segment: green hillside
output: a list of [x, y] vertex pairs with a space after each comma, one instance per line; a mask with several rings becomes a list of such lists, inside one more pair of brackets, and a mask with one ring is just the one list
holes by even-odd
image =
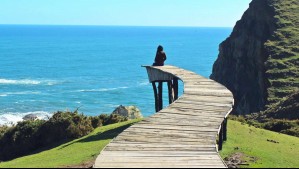
[[[241, 157], [242, 168], [284, 168], [299, 167], [299, 138], [290, 136], [248, 126], [235, 121], [229, 121], [228, 130], [228, 141], [224, 145], [223, 149], [220, 153], [223, 158], [232, 157]], [[238, 159], [235, 160], [238, 161]]]
[[139, 120], [130, 121], [111, 125], [98, 128], [87, 136], [70, 142], [62, 145], [53, 149], [36, 154], [16, 159], [8, 162], [0, 163], [0, 168], [48, 168], [71, 167], [91, 167], [95, 159], [106, 145], [121, 132], [134, 123], [138, 122]]
[[299, 91], [299, 0], [273, 0], [273, 4], [275, 11], [275, 16], [277, 29], [272, 37], [266, 42], [265, 47], [269, 56], [269, 57], [266, 63], [266, 74], [268, 78], [269, 82], [268, 91], [268, 102], [271, 104], [279, 102], [282, 98]]

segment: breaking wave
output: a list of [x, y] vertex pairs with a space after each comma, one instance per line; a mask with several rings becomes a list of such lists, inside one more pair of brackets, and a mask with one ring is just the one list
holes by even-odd
[[116, 88], [109, 88], [95, 89], [80, 90], [76, 91], [78, 92], [104, 92], [117, 90], [122, 89], [126, 89], [129, 87], [118, 87]]
[[22, 92], [10, 92], [2, 93], [1, 92], [0, 97], [6, 97], [12, 95], [37, 95], [42, 93], [40, 92], [35, 92], [29, 91], [26, 91]]
[[9, 79], [0, 79], [0, 85], [49, 85], [49, 86], [57, 84], [58, 82], [54, 80], [40, 80], [24, 79], [17, 80]]
[[19, 113], [18, 112], [14, 113], [9, 113], [1, 114], [0, 117], [0, 125], [8, 125], [17, 124], [19, 122], [23, 121], [23, 118], [28, 115], [33, 115], [37, 117], [37, 119], [44, 120], [48, 120], [48, 118], [52, 117], [53, 113], [51, 113], [43, 111], [34, 111], [36, 112]]

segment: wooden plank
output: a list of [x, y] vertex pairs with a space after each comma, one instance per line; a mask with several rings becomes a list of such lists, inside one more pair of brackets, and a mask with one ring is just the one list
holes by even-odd
[[186, 166], [197, 165], [197, 166], [216, 165], [223, 166], [223, 162], [219, 160], [215, 159], [194, 159], [184, 158], [181, 160], [180, 158], [176, 158], [174, 157], [165, 159], [157, 158], [148, 158], [142, 157], [145, 159], [137, 158], [137, 159], [133, 157], [129, 158], [122, 158], [112, 157], [107, 158], [103, 158], [97, 161], [99, 165], [104, 165], [108, 163], [114, 164], [119, 163], [127, 163], [125, 164], [131, 163], [140, 164], [140, 163], [144, 164], [149, 163], [156, 163], [158, 160], [158, 163], [165, 165], [173, 165], [173, 163], [177, 164], [174, 166], [178, 166], [185, 165], [181, 167], [185, 168]]
[[[107, 165], [107, 163], [113, 163], [112, 165], [120, 163], [129, 163], [140, 164], [155, 163], [153, 164], [149, 164], [152, 166], [159, 166], [159, 164], [162, 165], [166, 165], [164, 164], [170, 165], [171, 162], [175, 162], [175, 161], [171, 160], [172, 161], [164, 161], [156, 159], [140, 160], [141, 161], [133, 160], [127, 159], [129, 160], [124, 159], [120, 159], [114, 158], [116, 159], [111, 159], [106, 161], [102, 161], [102, 164]], [[182, 165], [190, 166], [191, 165], [203, 166], [208, 165], [222, 165], [224, 164], [220, 161], [216, 161], [206, 160], [194, 161], [195, 160], [191, 161], [176, 161], [176, 163], [176, 164], [181, 166]], [[158, 160], [158, 162], [155, 162], [155, 160]]]
[[[226, 112], [222, 112], [222, 110], [205, 110], [207, 111], [201, 110], [188, 109], [180, 108], [171, 108], [173, 109], [168, 109], [161, 111], [158, 113], [152, 116], [150, 119], [158, 117], [163, 117], [163, 116], [171, 118], [178, 119], [182, 118], [182, 120], [186, 119], [200, 119], [198, 120], [205, 118], [205, 116], [219, 118], [223, 118], [223, 116], [227, 114]], [[196, 116], [204, 117], [202, 118], [200, 118]]]
[[[165, 160], [159, 160], [158, 158], [152, 159], [144, 159], [146, 160], [138, 159], [131, 159], [113, 158], [115, 159], [111, 159], [99, 160], [103, 163], [101, 164], [113, 163], [113, 164], [122, 163], [132, 163], [139, 164], [154, 163], [156, 163], [152, 165], [158, 165], [158, 164], [162, 165], [169, 164], [174, 162], [178, 165], [183, 165], [185, 164], [186, 166], [195, 165], [201, 166], [206, 165], [223, 165], [223, 162], [219, 160], [218, 161], [212, 160], [197, 160], [183, 161]], [[154, 161], [157, 160], [159, 161]], [[141, 161], [138, 161], [139, 160]]]
[[191, 101], [207, 102], [210, 103], [208, 102], [214, 103], [224, 103], [222, 102], [232, 104], [233, 102], [232, 98], [230, 97], [225, 97], [209, 96], [195, 96], [197, 95], [191, 96], [187, 96], [185, 95], [179, 98], [181, 99], [178, 100]]
[[192, 106], [193, 105], [208, 106], [223, 107], [232, 107], [232, 104], [230, 103], [221, 103], [205, 102], [198, 101], [184, 100], [179, 100], [175, 102], [179, 104], [184, 104]]
[[215, 145], [190, 145], [174, 144], [159, 144], [155, 143], [157, 144], [153, 144], [137, 143], [133, 145], [131, 144], [121, 143], [123, 144], [113, 142], [109, 144], [108, 147], [110, 146], [114, 146], [129, 147], [133, 146], [140, 147], [155, 147], [172, 148], [188, 147], [193, 148], [191, 147], [196, 148], [214, 148], [217, 146]]
[[219, 92], [215, 93], [211, 92], [207, 92], [201, 91], [203, 92], [191, 91], [188, 91], [184, 92], [184, 95], [191, 96], [195, 96], [193, 95], [198, 96], [210, 96], [225, 97], [232, 97], [232, 95], [228, 93], [217, 93]]
[[140, 164], [136, 163], [132, 164], [127, 163], [119, 164], [110, 164], [112, 163], [106, 164], [99, 164], [98, 168], [187, 168], [185, 167], [190, 168], [225, 168], [224, 165], [216, 165], [212, 164], [208, 166], [209, 165], [181, 165], [167, 164], [163, 165], [153, 164], [155, 162], [150, 163], [145, 164], [145, 163]]
[[[209, 129], [208, 127], [201, 129], [190, 129], [187, 127], [182, 128], [184, 129], [177, 129], [181, 127], [179, 126], [158, 126], [142, 125], [136, 126], [134, 125], [128, 129], [124, 131], [124, 133], [129, 132], [136, 132], [141, 131], [145, 133], [149, 133], [152, 132], [156, 134], [158, 133], [162, 133], [164, 132], [168, 134], [175, 133], [175, 134], [178, 133], [184, 132], [184, 134], [204, 134], [213, 135], [214, 133], [217, 129]], [[202, 127], [198, 127], [196, 128], [200, 128]]]
[[177, 164], [174, 166], [182, 166], [182, 168], [185, 164], [186, 168], [188, 166], [204, 166], [211, 165], [209, 166], [218, 165], [222, 165], [223, 167], [223, 162], [219, 161], [204, 160], [198, 161], [175, 161], [161, 161], [159, 160], [158, 162], [154, 161], [159, 159], [147, 160], [142, 160], [138, 161], [128, 160], [119, 159], [115, 158], [117, 159], [113, 159], [105, 161], [101, 161], [102, 163], [102, 165], [109, 165], [111, 164], [112, 166], [116, 165], [120, 165], [120, 163], [125, 163], [134, 165], [139, 164], [141, 165], [142, 164], [146, 165], [159, 167], [159, 165], [175, 165], [170, 163], [176, 162], [175, 163]]
[[218, 150], [215, 148], [192, 148], [188, 147], [174, 148], [170, 147], [166, 148], [158, 147], [136, 147], [138, 146], [130, 147], [124, 147], [118, 146], [112, 147], [110, 146], [105, 148], [106, 151], [127, 151], [125, 152], [134, 151], [147, 151], [151, 152], [158, 151], [187, 151], [191, 152], [193, 151], [197, 152], [201, 151], [208, 152], [214, 152]]
[[114, 156], [106, 157], [104, 156], [99, 160], [104, 161], [112, 161], [110, 162], [117, 161], [121, 161], [121, 160], [125, 161], [134, 160], [139, 161], [143, 161], [144, 159], [144, 162], [155, 160], [157, 161], [160, 160], [163, 162], [165, 161], [172, 162], [178, 161], [182, 162], [187, 161], [187, 162], [194, 161], [219, 161], [219, 157], [217, 156], [212, 156], [204, 155], [204, 156], [186, 157], [121, 157], [123, 158], [113, 157]]
[[117, 136], [116, 139], [122, 137], [130, 137], [134, 138], [147, 139], [151, 138], [154, 139], [158, 137], [159, 136], [168, 141], [168, 140], [177, 138], [178, 140], [176, 141], [194, 141], [205, 140], [207, 143], [209, 140], [215, 139], [218, 133], [215, 134], [215, 132], [208, 133], [208, 132], [196, 132], [191, 133], [187, 132], [183, 133], [176, 131], [175, 132], [171, 131], [167, 131], [163, 132], [162, 130], [158, 132], [154, 130], [144, 129], [133, 129], [135, 130], [126, 131], [123, 133]]
[[125, 143], [130, 144], [128, 143], [134, 144], [135, 142], [140, 143], [140, 142], [143, 143], [152, 144], [150, 143], [169, 144], [176, 144], [193, 145], [198, 145], [196, 144], [205, 145], [215, 145], [216, 143], [212, 141], [208, 142], [205, 140], [197, 140], [191, 141], [184, 139], [174, 140], [176, 139], [167, 139], [163, 138], [163, 141], [160, 137], [160, 139], [155, 138], [149, 139], [144, 138], [140, 138], [126, 137], [128, 138], [122, 137], [118, 137], [120, 138], [116, 138], [115, 141], [117, 143]]
[[[166, 135], [152, 134], [149, 133], [143, 134], [136, 132], [129, 132], [131, 133], [127, 133], [118, 136], [114, 139], [118, 141], [130, 140], [134, 141], [141, 140], [138, 142], [145, 142], [154, 141], [154, 140], [158, 143], [167, 141], [172, 142], [176, 142], [180, 143], [185, 142], [197, 142], [197, 144], [208, 145], [212, 144], [212, 146], [215, 142], [214, 138], [215, 139], [217, 134], [209, 135], [201, 135], [201, 134], [185, 136], [175, 137], [174, 135], [179, 133], [170, 133], [169, 135], [165, 134]], [[140, 136], [139, 137], [131, 136], [134, 134], [140, 134]], [[161, 137], [157, 138], [157, 136], [159, 136]], [[195, 137], [197, 136], [198, 138]]]
[[192, 131], [209, 132], [214, 132], [218, 131], [218, 127], [217, 129], [209, 127], [195, 127], [193, 126], [192, 128], [187, 126], [188, 127], [182, 126], [169, 126], [157, 125], [153, 126], [139, 125], [135, 125], [130, 128], [134, 128], [141, 129], [139, 128], [146, 129], [157, 129], [168, 130], [185, 131]]
[[198, 127], [207, 128], [211, 128], [218, 129], [219, 127], [218, 123], [217, 122], [211, 123], [206, 123], [208, 122], [204, 123], [203, 122], [201, 123], [187, 123], [189, 122], [180, 123], [179, 121], [177, 122], [169, 122], [161, 124], [162, 121], [157, 121], [157, 122], [141, 123], [139, 124], [141, 125], [145, 125], [166, 126], [184, 127], [193, 127], [200, 128]]
[[[158, 113], [157, 113], [154, 115], [150, 117], [152, 117], [156, 115], [159, 114], [163, 114], [165, 112], [170, 112], [168, 113], [174, 112], [172, 113], [178, 112], [180, 113], [189, 112], [198, 114], [206, 115], [204, 114], [223, 113], [220, 115], [224, 114], [228, 114], [227, 113], [226, 111], [222, 109], [218, 109], [214, 110], [210, 109], [205, 110], [199, 109], [198, 110], [190, 108], [191, 107], [184, 107], [186, 108], [178, 107], [176, 109], [176, 107], [172, 105], [172, 107], [167, 107], [169, 108], [164, 109]], [[191, 117], [193, 116], [188, 116]]]
[[211, 106], [207, 106], [199, 105], [189, 106], [185, 104], [173, 104], [171, 105], [167, 108], [171, 108], [169, 109], [174, 108], [181, 109], [192, 110], [190, 111], [195, 110], [199, 110], [206, 111], [204, 110], [210, 111], [208, 110], [214, 111], [212, 110], [218, 111], [222, 111], [229, 112], [227, 111], [231, 109], [231, 107], [225, 106], [219, 107]]
[[[191, 136], [183, 137], [176, 138], [171, 136], [165, 136], [158, 138], [153, 135], [141, 135], [138, 137], [127, 135], [121, 135], [117, 137], [114, 140], [118, 142], [136, 142], [151, 143], [151, 142], [159, 144], [162, 143], [181, 144], [187, 143], [190, 145], [198, 144], [199, 145], [215, 145], [216, 141], [215, 142], [216, 136], [217, 135], [204, 135], [203, 137], [195, 138]], [[207, 137], [211, 137], [207, 139], [203, 139]]]
[[155, 152], [147, 151], [135, 151], [137, 152], [132, 151], [126, 152], [128, 151], [116, 151], [118, 152], [110, 151], [104, 151], [100, 154], [102, 155], [113, 156], [124, 156], [141, 157], [152, 157], [150, 156], [158, 157], [169, 156], [167, 157], [176, 156], [185, 156], [185, 157], [201, 155], [217, 155], [217, 152], [205, 152], [187, 151], [153, 151]]

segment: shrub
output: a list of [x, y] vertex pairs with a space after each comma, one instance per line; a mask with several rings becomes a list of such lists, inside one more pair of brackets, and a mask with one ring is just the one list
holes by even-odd
[[119, 115], [113, 114], [109, 116], [110, 117], [104, 120], [104, 125], [113, 124], [126, 121], [129, 119], [126, 117], [121, 116]]
[[101, 117], [99, 116], [95, 117], [90, 117], [91, 123], [93, 128], [101, 127], [103, 124], [103, 120], [99, 118]]
[[88, 117], [78, 113], [78, 111], [72, 112], [58, 112], [53, 115], [48, 121], [41, 120], [31, 121], [26, 121], [20, 122], [15, 126], [9, 128], [7, 127], [0, 127], [0, 161], [4, 161], [8, 160], [32, 153], [32, 152], [42, 148], [48, 147], [64, 141], [68, 141], [72, 139], [76, 139], [87, 135], [94, 130], [94, 129], [103, 125], [107, 125], [125, 121], [127, 121], [127, 118], [117, 115], [102, 115], [95, 117]]
[[281, 132], [279, 133], [287, 134], [293, 136], [299, 137], [299, 120], [295, 120], [277, 119], [272, 119], [264, 117], [265, 114], [261, 113], [262, 114], [258, 114], [254, 113], [254, 114], [243, 116], [239, 116], [231, 115], [228, 117], [232, 120], [238, 121], [242, 123], [245, 123], [251, 126], [257, 127], [258, 128], [262, 128], [276, 132]]
[[9, 128], [10, 127], [4, 126], [0, 126], [0, 140], [3, 136], [5, 132], [6, 133]]
[[45, 121], [38, 120], [36, 121], [28, 121], [20, 122], [15, 126], [11, 128], [8, 129], [1, 139], [0, 142], [1, 151], [0, 152], [0, 160], [8, 160], [12, 158], [19, 156], [17, 155], [22, 155], [34, 150], [36, 146], [36, 144], [39, 140], [35, 139], [35, 135], [37, 132], [39, 127], [45, 123]]
[[282, 133], [294, 136], [299, 137], [299, 127], [297, 126], [298, 127], [293, 127], [293, 128], [281, 131]]
[[230, 115], [229, 118], [231, 120], [238, 121], [242, 123], [245, 123], [246, 121], [244, 117], [245, 116], [237, 115]]
[[295, 127], [294, 122], [289, 121], [285, 120], [271, 120], [265, 124], [264, 128], [270, 130], [278, 132], [282, 132], [280, 131], [291, 129], [293, 127]]

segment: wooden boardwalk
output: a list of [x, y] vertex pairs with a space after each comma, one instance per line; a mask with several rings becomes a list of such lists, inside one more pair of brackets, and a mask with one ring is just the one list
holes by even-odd
[[[101, 153], [98, 157], [94, 166], [96, 168], [227, 168], [218, 153], [219, 146], [222, 147], [222, 140], [226, 138], [226, 118], [231, 111], [234, 100], [231, 92], [221, 85], [211, 80], [200, 76], [192, 72], [172, 66], [164, 66], [162, 67], [147, 67], [149, 75], [150, 82], [178, 79], [184, 81], [184, 94], [168, 107], [160, 111], [154, 115], [131, 127], [126, 130], [114, 139]], [[220, 141], [220, 146], [216, 142], [218, 137]]]

